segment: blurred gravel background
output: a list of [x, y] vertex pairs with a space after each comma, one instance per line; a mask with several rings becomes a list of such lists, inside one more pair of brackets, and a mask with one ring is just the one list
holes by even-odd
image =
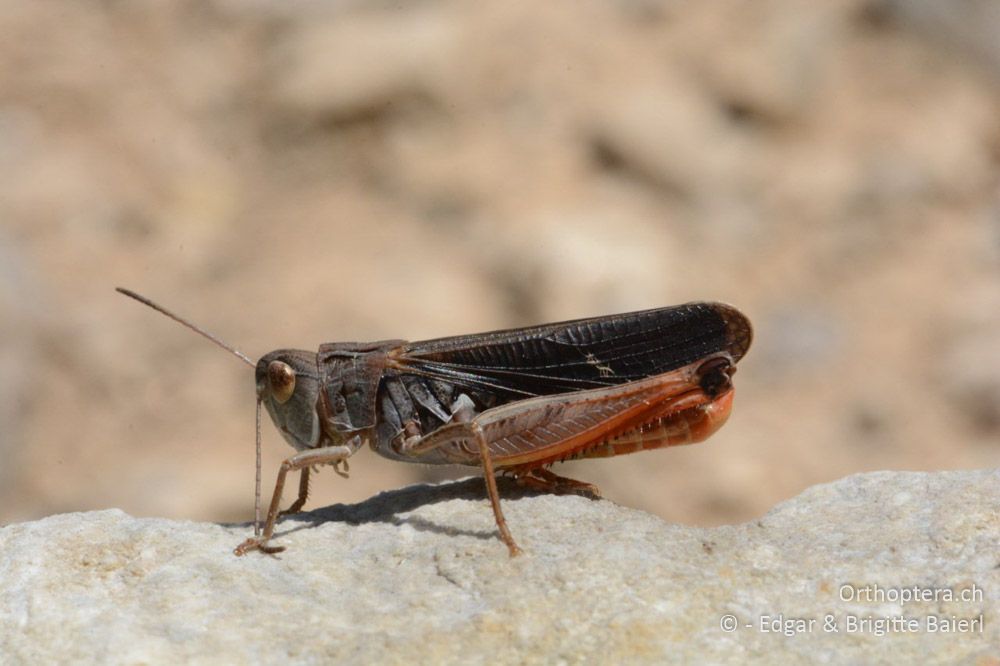
[[[0, 20], [0, 522], [113, 505], [134, 514], [221, 520], [250, 519], [252, 509], [254, 388], [249, 368], [194, 335], [112, 291], [123, 284], [163, 302], [256, 357], [279, 346], [314, 349], [323, 341], [437, 337], [705, 299], [728, 300], [755, 322], [757, 341], [736, 376], [737, 406], [729, 425], [704, 445], [560, 467], [559, 472], [599, 484], [608, 498], [684, 523], [708, 525], [748, 519], [808, 486], [861, 470], [974, 468], [1000, 465], [1000, 10], [992, 2], [643, 0], [522, 2], [116, 1], [4, 3]], [[313, 506], [355, 500], [414, 481], [441, 478], [442, 470], [389, 462], [365, 450], [353, 459], [349, 482], [325, 470], [315, 481]], [[267, 492], [279, 461], [291, 452], [268, 423], [265, 432]]]

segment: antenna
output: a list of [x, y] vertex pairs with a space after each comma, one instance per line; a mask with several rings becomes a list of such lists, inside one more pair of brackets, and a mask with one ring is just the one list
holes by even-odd
[[202, 329], [170, 311], [148, 299], [128, 289], [117, 287], [116, 291], [137, 301], [163, 314], [193, 331], [201, 335], [214, 343], [233, 354], [252, 367], [256, 367], [256, 363], [248, 356], [224, 342], [214, 335]]

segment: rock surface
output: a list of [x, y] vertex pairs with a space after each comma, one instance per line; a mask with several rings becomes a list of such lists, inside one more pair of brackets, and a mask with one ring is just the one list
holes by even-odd
[[[978, 663], [1000, 654], [1000, 625], [996, 601], [1000, 585], [1000, 471], [862, 474], [810, 489], [754, 522], [711, 529], [678, 526], [607, 501], [527, 494], [502, 484], [507, 518], [527, 555], [511, 560], [494, 534], [492, 518], [478, 478], [437, 486], [413, 486], [354, 505], [337, 505], [285, 520], [278, 529], [281, 555], [234, 558], [231, 549], [248, 534], [248, 527], [134, 518], [116, 510], [61, 515], [0, 528], [0, 663], [77, 662], [139, 663], [293, 661], [300, 663], [780, 663], [813, 662]], [[929, 632], [930, 618], [984, 618], [955, 633]], [[850, 617], [883, 620], [885, 635], [875, 626], [849, 628]], [[937, 601], [913, 601], [899, 595], [937, 595]], [[918, 622], [915, 632], [900, 629], [903, 616]], [[783, 617], [788, 632], [767, 623]], [[837, 632], [824, 628], [827, 615], [836, 622]], [[731, 615], [739, 625], [724, 631]]]

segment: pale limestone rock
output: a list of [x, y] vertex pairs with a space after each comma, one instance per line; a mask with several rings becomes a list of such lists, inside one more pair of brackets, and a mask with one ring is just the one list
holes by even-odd
[[[288, 550], [277, 556], [234, 557], [231, 551], [248, 533], [248, 527], [133, 518], [117, 510], [56, 516], [0, 529], [0, 663], [248, 663], [621, 663], [970, 662], [996, 653], [1000, 632], [996, 598], [1000, 588], [1000, 471], [925, 473], [873, 472], [814, 487], [774, 509], [757, 522], [711, 529], [671, 525], [642, 512], [587, 498], [525, 495], [502, 483], [507, 517], [527, 555], [512, 560], [494, 534], [493, 520], [478, 479], [438, 486], [416, 486], [377, 496], [359, 505], [327, 507], [280, 524], [278, 543]], [[919, 631], [879, 636], [847, 630], [847, 616], [884, 618], [905, 615], [921, 622]], [[899, 603], [892, 590], [917, 587], [972, 591], [973, 600]], [[971, 632], [943, 635], [926, 632], [926, 616], [976, 618], [982, 614], [986, 625]], [[811, 631], [788, 636], [760, 630], [761, 616], [816, 619]], [[726, 614], [736, 617], [741, 626], [729, 633], [720, 628]], [[824, 632], [824, 616], [835, 615], [839, 632]]]

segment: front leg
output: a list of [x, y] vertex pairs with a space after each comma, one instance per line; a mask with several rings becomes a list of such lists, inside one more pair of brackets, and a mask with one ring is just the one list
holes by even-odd
[[[296, 514], [300, 512], [308, 499], [309, 494], [310, 472], [310, 467], [303, 467], [300, 472], [300, 481], [297, 499], [287, 509], [279, 511], [278, 517], [281, 518], [285, 516]], [[334, 464], [334, 471], [340, 476], [344, 478], [349, 478], [349, 469], [347, 461], [344, 460]], [[344, 469], [340, 469], [340, 462], [343, 463]]]
[[269, 508], [266, 521], [262, 535], [249, 538], [234, 549], [236, 556], [241, 556], [253, 550], [259, 550], [265, 553], [272, 554], [283, 551], [285, 547], [276, 547], [267, 545], [273, 534], [276, 521], [279, 514], [279, 507], [286, 476], [290, 471], [303, 470], [303, 478], [308, 484], [308, 468], [319, 465], [330, 464], [336, 465], [345, 461], [353, 452], [352, 447], [340, 445], [308, 450], [296, 454], [286, 459], [282, 464], [278, 474], [274, 492]]
[[309, 490], [310, 467], [303, 467], [300, 472], [300, 479], [298, 495], [297, 499], [287, 509], [279, 511], [278, 518], [299, 513], [304, 506], [308, 498]]

